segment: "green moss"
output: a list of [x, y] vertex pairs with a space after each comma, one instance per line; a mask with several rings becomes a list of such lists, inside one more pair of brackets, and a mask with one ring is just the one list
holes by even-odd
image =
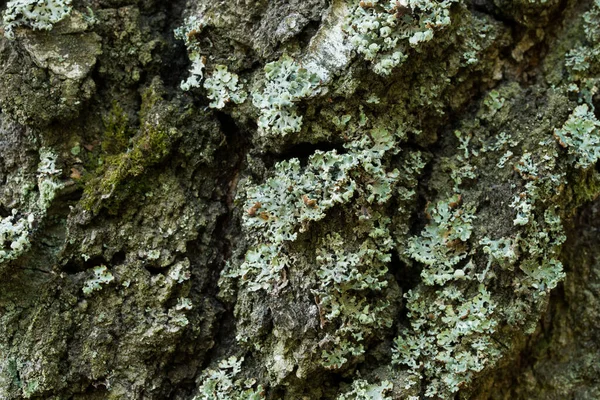
[[124, 111], [117, 101], [114, 101], [111, 109], [108, 115], [104, 120], [105, 130], [102, 139], [102, 143], [101, 147], [103, 152], [111, 155], [120, 153], [127, 149], [132, 132], [127, 114]]
[[[140, 112], [140, 124], [135, 135], [130, 141], [129, 148], [119, 154], [106, 156], [99, 176], [87, 182], [81, 204], [84, 209], [97, 213], [102, 207], [106, 207], [110, 213], [116, 214], [123, 200], [136, 192], [142, 193], [145, 183], [139, 177], [151, 167], [165, 158], [170, 152], [174, 141], [178, 139], [180, 135], [179, 131], [169, 122], [172, 118], [173, 108], [163, 107], [162, 98], [156, 88], [150, 87], [142, 96], [142, 104]], [[113, 109], [114, 117], [109, 125], [111, 149], [117, 149], [125, 143], [125, 138], [132, 129], [126, 123], [126, 118], [117, 105]]]

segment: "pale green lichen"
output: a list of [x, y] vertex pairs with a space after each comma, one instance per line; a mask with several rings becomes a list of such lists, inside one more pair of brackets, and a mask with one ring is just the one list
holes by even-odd
[[[434, 192], [457, 190], [465, 199], [482, 198], [503, 210], [491, 210], [486, 202], [479, 203], [477, 219], [474, 207], [461, 203], [459, 195], [426, 207], [428, 222], [421, 234], [408, 239], [404, 254], [422, 266], [421, 283], [406, 296], [409, 325], [402, 328], [396, 342], [394, 362], [406, 366], [427, 397], [452, 398], [458, 390], [470, 384], [479, 372], [495, 363], [504, 351], [492, 337], [517, 329], [530, 333], [536, 327], [533, 314], [546, 301], [548, 294], [565, 276], [559, 259], [560, 249], [565, 240], [561, 219], [565, 211], [561, 202], [569, 164], [575, 165], [577, 160], [560, 157], [560, 149], [548, 134], [553, 129], [552, 125], [543, 128], [540, 139], [503, 131], [499, 121], [505, 121], [507, 109], [515, 106], [506, 94], [507, 89], [501, 88], [498, 92], [482, 99], [475, 121], [466, 122], [455, 135], [458, 142], [453, 156], [439, 159], [434, 166]], [[471, 166], [478, 179], [465, 185], [455, 178], [466, 165]], [[496, 214], [510, 216], [516, 212], [512, 226], [506, 222], [489, 224], [486, 219]], [[486, 171], [481, 168], [499, 164], [512, 167], [497, 174]], [[487, 188], [482, 193], [477, 180], [501, 189], [494, 195]], [[497, 287], [505, 287], [514, 297], [500, 296]], [[501, 132], [488, 135], [490, 127]], [[521, 178], [515, 183], [513, 170]], [[501, 193], [511, 193], [509, 200]], [[482, 119], [489, 120], [482, 128]], [[460, 228], [456, 233], [454, 223]]]
[[82, 289], [83, 293], [86, 295], [91, 295], [95, 291], [100, 291], [103, 285], [106, 285], [114, 281], [114, 277], [104, 264], [99, 266], [95, 267], [94, 266], [93, 271], [94, 277], [86, 281]]
[[184, 25], [174, 30], [175, 38], [180, 39], [184, 41], [188, 51], [188, 56], [192, 64], [189, 70], [190, 75], [186, 80], [182, 82], [180, 86], [182, 90], [187, 91], [191, 90], [193, 88], [199, 88], [204, 78], [205, 58], [201, 53], [201, 49], [196, 37], [206, 25], [205, 21], [197, 17], [193, 16], [185, 20]]
[[395, 184], [399, 178], [399, 171], [395, 169], [387, 171], [383, 164], [383, 160], [386, 154], [395, 154], [399, 152], [394, 134], [387, 129], [377, 127], [370, 130], [368, 135], [351, 142], [345, 146], [352, 151], [352, 155], [356, 157], [361, 167], [370, 177], [364, 188], [367, 193], [366, 201], [369, 203], [384, 204], [391, 198], [393, 189]]
[[525, 190], [514, 196], [510, 206], [516, 210], [516, 216], [513, 221], [514, 225], [527, 225], [533, 217], [534, 204], [538, 196], [537, 193], [537, 188], [533, 182], [528, 182], [525, 186]]
[[17, 258], [28, 250], [31, 244], [30, 237], [34, 229], [34, 225], [40, 222], [46, 215], [48, 209], [57, 192], [63, 185], [58, 178], [62, 171], [56, 166], [57, 160], [57, 156], [51, 148], [43, 147], [39, 149], [40, 161], [38, 165], [36, 177], [37, 181], [38, 195], [31, 200], [29, 205], [23, 210], [12, 209], [10, 216], [5, 217], [0, 220], [0, 264]]
[[170, 332], [177, 332], [189, 324], [189, 321], [185, 313], [193, 308], [192, 301], [188, 298], [179, 298], [176, 305], [168, 311], [169, 322], [168, 326]]
[[190, 75], [187, 80], [183, 81], [180, 86], [182, 90], [187, 91], [191, 89], [196, 87], [200, 87], [202, 81], [204, 77], [205, 62], [205, 58], [196, 52], [192, 52], [189, 56], [190, 60], [192, 64], [189, 70]]
[[525, 261], [518, 267], [526, 274], [527, 278], [522, 281], [522, 285], [528, 287], [535, 289], [533, 293], [537, 296], [548, 293], [558, 285], [566, 276], [564, 272], [562, 263], [557, 259], [553, 258], [549, 259], [543, 259], [541, 264], [531, 259]]
[[201, 378], [202, 383], [198, 389], [198, 393], [194, 396], [193, 400], [259, 400], [263, 398], [263, 390], [260, 384], [254, 390], [253, 388], [256, 384], [256, 380], [250, 379], [244, 380], [237, 378], [241, 371], [241, 365], [244, 359], [233, 356], [228, 359], [220, 361], [218, 365], [218, 369], [209, 369], [203, 372]]
[[369, 383], [367, 380], [361, 379], [355, 379], [352, 383], [352, 390], [338, 396], [337, 400], [391, 400], [389, 393], [393, 388], [393, 384], [388, 381], [383, 381], [378, 384]]
[[42, 147], [39, 151], [40, 157], [40, 161], [37, 172], [39, 196], [37, 205], [40, 210], [47, 210], [55, 196], [57, 191], [63, 186], [58, 179], [57, 176], [61, 174], [61, 170], [56, 165], [58, 156], [49, 148]]
[[411, 48], [417, 47], [422, 43], [433, 39], [435, 32], [451, 24], [449, 7], [457, 0], [432, 1], [428, 0], [367, 0], [351, 2], [355, 7], [348, 20], [346, 29], [351, 41], [357, 52], [363, 55], [366, 60], [373, 62], [373, 70], [380, 75], [389, 75], [393, 69], [405, 61]]
[[284, 54], [279, 60], [266, 64], [264, 68], [265, 76], [264, 88], [259, 91], [254, 91], [252, 95], [253, 105], [259, 109], [260, 115], [257, 122], [261, 132], [265, 134], [273, 134], [283, 136], [300, 131], [302, 124], [302, 116], [297, 114], [296, 103], [302, 99], [314, 95], [320, 81], [317, 75], [303, 68], [290, 57]]
[[468, 133], [464, 133], [458, 130], [457, 129], [454, 133], [459, 142], [458, 151], [451, 161], [450, 176], [454, 183], [454, 187], [453, 188], [455, 193], [460, 193], [460, 188], [463, 183], [468, 180], [476, 179], [477, 176], [476, 171], [470, 160], [471, 156], [478, 156], [478, 153], [472, 148], [471, 144], [472, 134]]
[[591, 10], [583, 15], [586, 43], [573, 49], [566, 55], [566, 65], [569, 71], [569, 79], [573, 82], [571, 85], [571, 90], [579, 93], [580, 98], [588, 104], [593, 104], [593, 95], [597, 93], [600, 80], [598, 76], [600, 61], [600, 30], [598, 22], [600, 19], [600, 0], [594, 0]]
[[493, 117], [503, 106], [507, 100], [501, 96], [499, 92], [495, 90], [489, 92], [484, 101], [484, 105], [487, 107], [488, 111], [486, 114], [486, 117], [489, 118]]
[[387, 265], [391, 259], [390, 251], [394, 247], [383, 218], [380, 226], [376, 226], [370, 233], [368, 239], [364, 240], [357, 249], [351, 249], [337, 232], [325, 237], [317, 250], [318, 276], [318, 289], [313, 291], [320, 309], [322, 329], [327, 324], [334, 324], [337, 328], [332, 336], [328, 336], [321, 342], [329, 349], [322, 352], [323, 365], [328, 368], [341, 368], [348, 360], [350, 356], [359, 356], [365, 352], [363, 341], [383, 328], [390, 327], [393, 321], [385, 312], [389, 304], [385, 299], [376, 297], [389, 285], [386, 279]]
[[489, 261], [486, 270], [490, 268], [492, 262], [497, 262], [502, 268], [507, 269], [512, 268], [518, 258], [518, 250], [517, 241], [510, 238], [501, 238], [496, 240], [492, 240], [486, 237], [478, 241], [481, 246], [484, 253], [489, 255]]
[[562, 223], [560, 218], [553, 209], [547, 209], [544, 213], [543, 218], [540, 222], [532, 220], [527, 228], [525, 235], [519, 241], [520, 252], [529, 255], [519, 263], [519, 268], [525, 273], [526, 277], [520, 281], [519, 287], [533, 289], [532, 294], [536, 297], [545, 295], [557, 285], [565, 276], [561, 263], [558, 259], [561, 246], [566, 240]]
[[426, 265], [421, 274], [424, 283], [428, 285], [443, 284], [456, 278], [454, 266], [467, 256], [467, 247], [465, 242], [470, 238], [472, 231], [472, 224], [474, 217], [474, 211], [472, 207], [460, 207], [461, 195], [455, 195], [447, 201], [440, 201], [434, 206], [429, 207], [428, 214], [430, 221], [420, 235], [409, 239], [409, 245], [406, 251], [407, 255]]
[[230, 271], [223, 275], [223, 278], [241, 278], [242, 282], [249, 291], [265, 290], [270, 291], [277, 290], [280, 286], [286, 284], [282, 276], [282, 271], [292, 263], [287, 255], [283, 253], [277, 244], [262, 244], [251, 249], [246, 253], [244, 262], [236, 269]]
[[[250, 230], [257, 231], [263, 237], [271, 242], [278, 243], [295, 240], [297, 228], [300, 232], [306, 230], [309, 221], [317, 221], [325, 217], [325, 212], [336, 204], [348, 202], [356, 190], [356, 181], [350, 176], [350, 171], [359, 165], [359, 160], [351, 154], [338, 154], [335, 150], [328, 152], [317, 151], [309, 158], [307, 166], [302, 168], [298, 159], [293, 159], [279, 163], [275, 167], [276, 174], [267, 180], [263, 185], [254, 186], [249, 183], [246, 191], [248, 211], [244, 217], [244, 225]], [[252, 207], [256, 208], [256, 212], [251, 212]]]
[[227, 103], [232, 102], [238, 104], [243, 103], [247, 97], [247, 93], [244, 91], [243, 86], [239, 81], [239, 77], [235, 74], [228, 71], [227, 67], [223, 65], [216, 65], [214, 70], [206, 79], [204, 83], [204, 87], [207, 91], [207, 96], [211, 101], [209, 105], [212, 108], [220, 109], [224, 108]]
[[[264, 290], [275, 296], [280, 295], [289, 283], [288, 278], [298, 273], [306, 274], [306, 283], [318, 308], [322, 333], [318, 342], [321, 365], [329, 369], [341, 369], [364, 354], [370, 343], [382, 329], [390, 329], [393, 319], [388, 294], [396, 289], [390, 287], [387, 265], [390, 261], [393, 242], [390, 233], [391, 221], [381, 213], [381, 209], [393, 196], [397, 183], [402, 180], [399, 170], [389, 168], [386, 156], [398, 153], [397, 137], [403, 137], [401, 133], [395, 134], [382, 127], [367, 129], [365, 121], [356, 133], [357, 138], [344, 145], [346, 153], [316, 151], [303, 165], [297, 158], [275, 164], [274, 174], [258, 185], [249, 180], [245, 186], [245, 213], [243, 217], [243, 228], [251, 240], [243, 263], [235, 265], [232, 261], [222, 275], [220, 283], [222, 291], [227, 291], [229, 279], [236, 279], [239, 289], [248, 292]], [[318, 242], [315, 260], [307, 261], [305, 255], [296, 251], [298, 237], [318, 221], [323, 221], [334, 206], [357, 220], [352, 234], [334, 229], [325, 239]], [[411, 153], [406, 158], [405, 172], [412, 176], [424, 166], [419, 154]], [[248, 343], [255, 333], [250, 329], [241, 329], [236, 337], [243, 343]], [[301, 267], [305, 261], [316, 262], [316, 268], [308, 272]], [[287, 364], [281, 361], [281, 365], [269, 367], [271, 373], [280, 374], [279, 368]], [[262, 352], [274, 350], [254, 347]], [[414, 192], [406, 195], [408, 199], [413, 199]]]
[[15, 259], [30, 247], [30, 243], [29, 236], [35, 217], [32, 213], [26, 217], [19, 217], [16, 209], [12, 209], [12, 215], [5, 217], [0, 220], [0, 264]]
[[514, 170], [519, 173], [522, 178], [526, 182], [522, 190], [513, 197], [510, 207], [516, 210], [516, 216], [512, 223], [517, 226], [525, 226], [534, 220], [535, 214], [536, 204], [556, 194], [556, 190], [565, 183], [565, 172], [561, 168], [557, 168], [558, 153], [556, 147], [550, 138], [538, 143], [538, 149], [534, 152], [525, 152], [513, 166]]
[[[290, 262], [282, 252], [282, 247], [285, 243], [294, 241], [299, 233], [306, 231], [310, 223], [324, 219], [327, 211], [336, 205], [348, 203], [357, 190], [364, 194], [367, 202], [382, 204], [389, 200], [392, 194], [392, 189], [399, 176], [398, 170], [386, 171], [381, 161], [385, 154], [390, 151], [395, 151], [395, 136], [382, 129], [372, 129], [369, 135], [347, 145], [350, 152], [345, 154], [338, 154], [335, 150], [328, 152], [316, 151], [309, 159], [306, 167], [302, 167], [298, 158], [278, 163], [275, 167], [275, 175], [271, 177], [262, 185], [254, 185], [249, 181], [246, 186], [246, 213], [243, 220], [244, 227], [255, 239], [256, 245], [247, 252], [245, 261], [239, 268], [230, 270], [223, 277], [242, 278], [242, 283], [253, 291], [261, 289], [272, 290], [277, 287], [280, 280], [280, 271]], [[360, 180], [368, 181], [361, 186]]]
[[348, 173], [358, 165], [358, 160], [351, 155], [317, 151], [309, 160], [307, 167], [302, 168], [298, 158], [276, 164], [276, 174], [260, 186], [248, 184], [246, 192], [247, 199], [247, 212], [243, 221], [246, 229], [254, 235], [259, 245], [247, 252], [245, 262], [236, 270], [227, 276], [242, 278], [250, 290], [273, 289], [280, 278], [279, 273], [288, 262], [286, 256], [281, 254], [281, 247], [285, 242], [294, 241], [298, 233], [306, 230], [310, 222], [324, 219], [327, 210], [337, 204], [349, 201], [355, 191], [356, 183]]
[[428, 383], [425, 392], [425, 397], [451, 398], [465, 384], [499, 355], [499, 351], [491, 337], [496, 328], [497, 323], [493, 316], [496, 305], [484, 285], [480, 284], [476, 294], [469, 296], [464, 291], [453, 285], [448, 285], [442, 289], [436, 290], [434, 294], [435, 301], [431, 301], [429, 289], [410, 290], [406, 295], [408, 312], [412, 328], [403, 332], [395, 340], [393, 363], [407, 365], [410, 372], [420, 380], [425, 378]]
[[587, 104], [583, 104], [575, 108], [575, 109], [563, 126], [559, 129], [555, 129], [554, 135], [558, 142], [562, 147], [566, 148], [576, 168], [587, 169], [596, 163], [600, 157], [600, 122], [589, 108]]
[[496, 165], [499, 169], [503, 169], [506, 165], [506, 164], [514, 154], [512, 151], [508, 150], [501, 156], [501, 157]]
[[[494, 331], [497, 323], [492, 315], [496, 305], [485, 285], [481, 283], [475, 295], [465, 288], [463, 281], [469, 281], [476, 277], [480, 282], [486, 281], [487, 268], [482, 274], [475, 274], [476, 265], [471, 261], [463, 265], [459, 265], [469, 254], [468, 242], [473, 234], [474, 208], [469, 205], [463, 205], [461, 195], [456, 194], [447, 200], [428, 207], [427, 212], [429, 222], [420, 235], [409, 238], [406, 255], [425, 265], [421, 273], [422, 285], [406, 294], [410, 329], [406, 329], [396, 338], [393, 363], [407, 365], [418, 381], [425, 379], [427, 383], [425, 393], [427, 397], [450, 397], [494, 359], [499, 352], [495, 347], [490, 336]], [[465, 160], [469, 154], [461, 154]], [[461, 149], [466, 152], [468, 147]]]
[[30, 28], [36, 30], [51, 30], [54, 25], [68, 16], [72, 11], [71, 0], [12, 0], [7, 3], [7, 7], [3, 14], [4, 30], [5, 36], [10, 39], [14, 39], [14, 29], [21, 26]]

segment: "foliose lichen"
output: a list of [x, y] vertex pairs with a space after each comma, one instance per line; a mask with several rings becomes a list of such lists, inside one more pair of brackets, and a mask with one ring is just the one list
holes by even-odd
[[21, 210], [13, 209], [10, 215], [0, 220], [0, 265], [9, 261], [14, 260], [23, 254], [30, 248], [31, 242], [30, 237], [34, 230], [34, 227], [42, 221], [46, 215], [52, 201], [55, 197], [57, 191], [63, 187], [58, 177], [62, 171], [56, 166], [57, 160], [57, 156], [51, 148], [43, 147], [39, 149], [40, 161], [38, 165], [36, 177], [37, 179], [37, 196], [32, 196], [26, 208]]
[[57, 191], [62, 187], [62, 183], [58, 180], [58, 176], [63, 172], [56, 165], [58, 156], [49, 148], [43, 147], [39, 150], [40, 157], [40, 161], [37, 172], [37, 181], [39, 193], [39, 197], [37, 201], [37, 206], [40, 211], [44, 212], [47, 210], [55, 196]]
[[180, 83], [181, 90], [188, 91], [192, 89], [201, 87], [202, 80], [204, 80], [205, 58], [201, 53], [200, 43], [196, 40], [196, 36], [200, 34], [202, 30], [206, 25], [204, 19], [193, 16], [185, 20], [184, 25], [174, 30], [175, 37], [184, 41], [188, 51], [188, 56], [192, 64], [189, 71], [190, 76], [184, 81]]
[[105, 285], [110, 283], [114, 280], [114, 276], [112, 274], [107, 268], [106, 266], [102, 265], [96, 267], [93, 269], [94, 277], [86, 281], [82, 290], [85, 295], [91, 295], [94, 291], [98, 291], [102, 289], [102, 285]]
[[393, 388], [393, 384], [388, 381], [383, 381], [377, 384], [371, 383], [364, 379], [355, 379], [352, 383], [352, 390], [338, 396], [337, 400], [391, 400], [391, 398], [388, 394]]
[[299, 159], [293, 159], [278, 163], [275, 167], [275, 174], [262, 185], [254, 185], [250, 180], [246, 185], [246, 212], [243, 218], [243, 225], [248, 232], [252, 232], [256, 245], [247, 252], [245, 261], [240, 267], [229, 272], [226, 277], [242, 278], [242, 283], [252, 290], [272, 290], [280, 279], [279, 273], [289, 261], [282, 251], [284, 243], [296, 240], [298, 234], [307, 230], [310, 223], [324, 219], [327, 211], [336, 205], [348, 203], [357, 191], [365, 194], [365, 203], [383, 204], [390, 199], [395, 182], [400, 178], [397, 170], [388, 171], [382, 163], [383, 157], [389, 152], [397, 152], [395, 136], [383, 128], [373, 128], [369, 135], [347, 144], [348, 153], [340, 154], [335, 150], [327, 152], [317, 151], [309, 157], [307, 167], [302, 167]]
[[222, 65], [216, 65], [214, 70], [206, 79], [203, 86], [207, 91], [207, 96], [211, 101], [209, 105], [212, 108], [220, 109], [224, 108], [227, 103], [232, 102], [238, 104], [243, 103], [247, 97], [247, 92], [245, 92], [243, 86], [239, 81], [237, 74], [229, 72], [226, 66]]
[[268, 179], [263, 185], [255, 186], [249, 182], [246, 189], [247, 209], [243, 222], [247, 230], [254, 233], [258, 246], [249, 250], [246, 255], [246, 260], [238, 269], [229, 274], [229, 277], [241, 277], [242, 283], [252, 290], [266, 289], [272, 291], [280, 277], [279, 273], [288, 262], [287, 258], [281, 251], [284, 243], [295, 240], [298, 233], [307, 230], [309, 222], [323, 219], [326, 215], [326, 211], [335, 205], [349, 201], [357, 185], [348, 172], [358, 165], [358, 161], [349, 154], [339, 154], [335, 151], [327, 152], [318, 151], [309, 158], [307, 167], [302, 168], [298, 159], [292, 159], [277, 164], [275, 176]]
[[571, 91], [578, 93], [579, 97], [588, 104], [593, 104], [592, 98], [598, 90], [598, 84], [600, 80], [598, 76], [600, 61], [600, 30], [597, 23], [600, 19], [600, 1], [594, 0], [589, 11], [583, 14], [585, 42], [568, 52], [566, 58], [566, 65], [569, 72], [569, 79], [572, 83], [570, 87]]
[[27, 217], [18, 217], [18, 211], [13, 208], [12, 215], [5, 217], [0, 220], [0, 263], [15, 259], [29, 248], [30, 244], [29, 235], [31, 229], [35, 218], [34, 214], [31, 214]]
[[264, 68], [265, 77], [264, 88], [252, 92], [253, 105], [259, 109], [260, 115], [257, 122], [261, 132], [265, 135], [278, 135], [283, 136], [300, 131], [302, 124], [302, 116], [297, 113], [295, 104], [302, 99], [314, 95], [320, 81], [317, 75], [303, 68], [289, 56], [284, 54], [279, 60], [266, 64]]
[[424, 284], [429, 285], [438, 284], [442, 285], [451, 280], [464, 276], [463, 270], [454, 270], [454, 266], [468, 255], [466, 243], [472, 234], [472, 222], [474, 218], [472, 206], [460, 207], [461, 195], [455, 195], [447, 201], [441, 201], [434, 207], [428, 208], [429, 223], [419, 236], [412, 237], [409, 241], [409, 245], [406, 251], [407, 255], [426, 265], [421, 274]]
[[386, 277], [388, 272], [387, 265], [390, 261], [393, 244], [383, 218], [380, 226], [375, 225], [368, 238], [359, 245], [358, 249], [352, 249], [337, 232], [325, 237], [317, 251], [316, 261], [319, 266], [317, 273], [318, 288], [313, 291], [319, 307], [322, 328], [327, 324], [333, 324], [336, 328], [334, 334], [325, 338], [322, 342], [328, 349], [322, 351], [323, 365], [327, 368], [340, 368], [349, 360], [350, 356], [361, 356], [365, 350], [363, 343], [383, 328], [389, 328], [393, 321], [386, 313], [389, 303], [382, 297], [378, 297], [388, 284]]
[[[396, 301], [388, 298], [392, 292], [400, 296], [396, 286], [391, 287], [387, 265], [390, 261], [393, 244], [390, 219], [385, 217], [383, 210], [395, 194], [398, 183], [413, 179], [423, 165], [418, 154], [408, 152], [403, 170], [407, 176], [401, 177], [400, 171], [390, 167], [388, 156], [399, 153], [398, 142], [406, 139], [401, 128], [395, 133], [380, 125], [370, 127], [366, 115], [354, 124], [355, 132], [346, 131], [354, 138], [344, 145], [344, 150], [315, 151], [304, 164], [296, 158], [276, 163], [273, 174], [259, 185], [248, 179], [241, 195], [245, 202], [242, 225], [249, 239], [249, 246], [242, 263], [232, 262], [221, 275], [220, 288], [227, 291], [231, 282], [236, 282], [245, 299], [245, 307], [258, 297], [252, 293], [265, 290], [273, 298], [289, 292], [289, 278], [301, 273], [303, 277], [302, 292], [316, 303], [315, 315], [319, 317], [319, 340], [309, 339], [292, 345], [314, 349], [320, 367], [335, 370], [344, 368], [361, 357], [380, 331], [391, 328]], [[306, 233], [315, 226], [332, 223], [325, 218], [334, 211], [347, 213], [347, 218], [356, 219], [355, 229], [350, 233], [335, 227], [317, 244], [314, 261], [296, 247], [306, 238]], [[275, 375], [283, 374], [297, 356], [292, 350], [284, 350], [290, 354], [280, 355], [278, 365], [269, 365], [269, 371]], [[255, 321], [249, 321], [238, 331], [237, 340], [247, 346], [255, 342]], [[265, 348], [259, 346], [254, 349], [263, 352], [281, 351], [282, 341]], [[304, 267], [307, 262], [318, 267], [308, 270]], [[404, 193], [407, 200], [415, 198], [411, 193]], [[344, 118], [346, 125], [352, 117], [348, 116]], [[301, 358], [315, 358], [308, 353]]]
[[554, 135], [560, 145], [567, 150], [575, 167], [578, 168], [586, 169], [595, 164], [600, 157], [600, 122], [589, 108], [587, 104], [578, 105], [569, 118], [561, 128], [555, 129]]
[[54, 24], [61, 21], [70, 14], [72, 9], [71, 0], [12, 0], [7, 3], [7, 9], [3, 12], [4, 32], [5, 36], [10, 39], [14, 39], [14, 29], [21, 26], [27, 27], [36, 30], [51, 30]]
[[[497, 344], [492, 340], [491, 335], [496, 329], [497, 321], [492, 317], [496, 306], [484, 284], [480, 284], [475, 294], [467, 295], [464, 290], [455, 285], [447, 285], [442, 289], [430, 289], [424, 288], [409, 291], [406, 296], [407, 300], [408, 315], [411, 320], [411, 330], [401, 334], [395, 340], [393, 363], [407, 365], [418, 382], [425, 378], [428, 382], [424, 396], [431, 397], [450, 398], [467, 382], [500, 354]], [[430, 302], [430, 294], [426, 292], [435, 290], [434, 297], [436, 302]]]
[[204, 371], [200, 379], [202, 383], [198, 389], [198, 393], [194, 396], [193, 400], [259, 400], [263, 398], [263, 390], [261, 384], [256, 387], [256, 381], [253, 379], [242, 379], [238, 377], [241, 371], [241, 366], [244, 359], [233, 356], [219, 362], [218, 369], [209, 369]]
[[347, 22], [346, 30], [357, 52], [373, 63], [373, 70], [380, 75], [389, 75], [393, 69], [404, 62], [408, 57], [411, 48], [417, 48], [421, 43], [431, 41], [437, 31], [451, 24], [450, 7], [456, 0], [433, 1], [427, 0], [367, 0], [359, 2], [354, 0], [355, 7]]

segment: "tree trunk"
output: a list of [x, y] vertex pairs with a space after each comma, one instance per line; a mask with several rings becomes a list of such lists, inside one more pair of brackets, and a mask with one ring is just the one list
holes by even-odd
[[197, 0], [13, 0], [3, 3], [3, 32], [0, 39], [0, 399], [421, 399], [529, 399], [600, 398], [600, 322], [599, 205], [600, 122], [595, 107], [600, 105], [600, 2], [596, 0]]

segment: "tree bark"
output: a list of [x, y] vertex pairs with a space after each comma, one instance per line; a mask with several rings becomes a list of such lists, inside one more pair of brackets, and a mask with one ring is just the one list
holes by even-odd
[[600, 77], [600, 2], [596, 0], [233, 0], [221, 1], [93, 0], [14, 0], [3, 3], [3, 32], [0, 45], [0, 399], [453, 399], [527, 399], [600, 398], [598, 317], [600, 305], [598, 250], [600, 133], [598, 84]]

